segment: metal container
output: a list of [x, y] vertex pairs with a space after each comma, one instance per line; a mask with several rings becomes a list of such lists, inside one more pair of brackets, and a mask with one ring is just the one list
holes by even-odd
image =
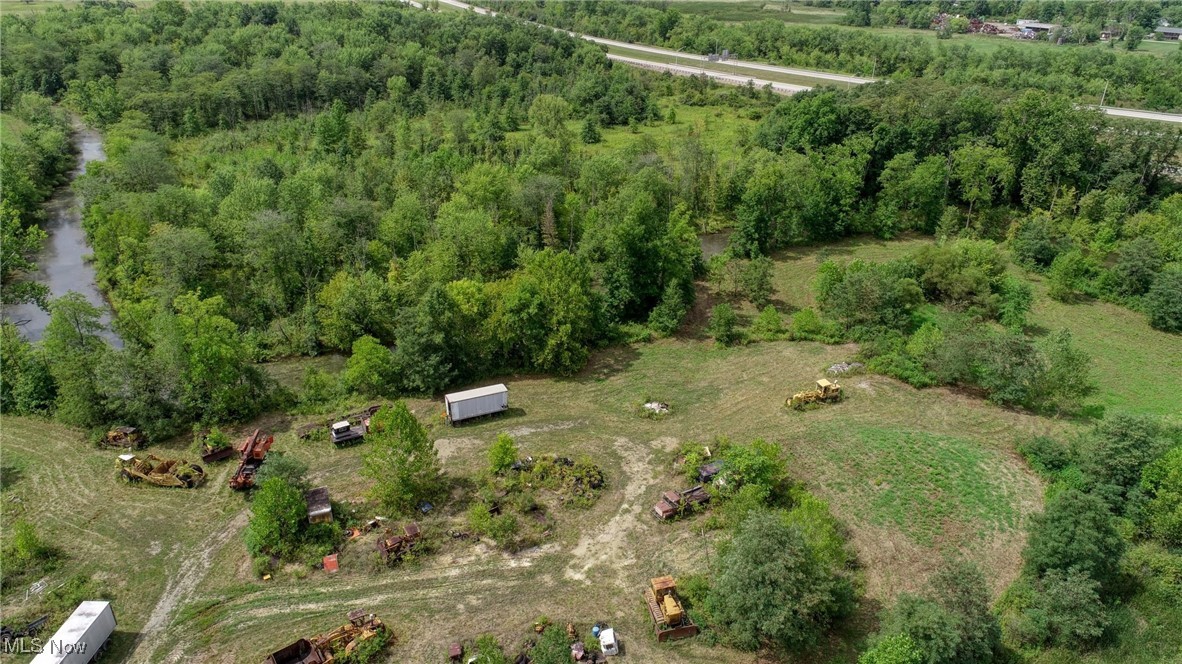
[[104, 651], [117, 623], [109, 601], [83, 601], [52, 637], [45, 641], [42, 652], [35, 657], [32, 664], [86, 664], [96, 659]]
[[468, 419], [492, 414], [508, 410], [508, 388], [503, 384], [498, 384], [445, 395], [445, 403], [448, 419], [452, 424]]

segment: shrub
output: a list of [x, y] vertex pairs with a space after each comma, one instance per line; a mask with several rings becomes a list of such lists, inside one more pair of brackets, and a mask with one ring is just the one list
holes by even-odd
[[842, 330], [836, 322], [822, 320], [813, 309], [805, 308], [795, 312], [792, 316], [788, 334], [790, 339], [798, 341], [815, 341], [825, 343], [840, 343], [843, 339]]
[[922, 661], [928, 664], [952, 664], [956, 662], [956, 654], [960, 639], [955, 618], [935, 602], [915, 595], [903, 593], [883, 619], [881, 629], [882, 633], [889, 636], [905, 636], [921, 651]]
[[1141, 489], [1149, 500], [1143, 510], [1149, 533], [1172, 547], [1182, 545], [1182, 446], [1174, 448], [1160, 458], [1144, 468], [1140, 484]]
[[1028, 218], [1017, 224], [1010, 240], [1010, 247], [1017, 263], [1027, 268], [1040, 271], [1049, 267], [1066, 244], [1054, 229], [1050, 219], [1044, 215], [1037, 215]]
[[421, 501], [434, 499], [442, 489], [441, 469], [437, 451], [424, 428], [401, 400], [389, 406], [382, 407], [370, 420], [369, 449], [363, 457], [362, 474], [375, 481], [371, 494], [384, 508], [400, 513], [408, 513], [414, 510]]
[[782, 318], [779, 312], [771, 305], [767, 305], [760, 312], [752, 324], [750, 330], [752, 337], [765, 341], [771, 341], [783, 338], [785, 332]]
[[394, 355], [374, 337], [366, 335], [354, 341], [352, 345], [352, 353], [346, 362], [343, 378], [344, 385], [353, 392], [369, 397], [387, 395], [393, 393], [396, 376]]
[[739, 284], [747, 300], [757, 307], [766, 306], [773, 291], [772, 284], [772, 272], [774, 264], [771, 258], [760, 256], [747, 261], [742, 267], [739, 277]]
[[858, 664], [924, 664], [923, 653], [908, 634], [897, 634], [880, 639], [872, 648], [861, 655], [858, 660]]
[[708, 331], [718, 344], [725, 345], [731, 345], [740, 340], [741, 334], [738, 328], [738, 318], [733, 308], [728, 303], [720, 303], [712, 308], [708, 327]]
[[1014, 331], [1020, 331], [1025, 327], [1027, 314], [1033, 304], [1033, 291], [1028, 281], [1009, 275], [1002, 277], [1000, 285], [1000, 301], [998, 307], [998, 319], [1001, 324]]
[[674, 333], [680, 325], [688, 310], [687, 298], [681, 282], [675, 279], [668, 284], [659, 303], [650, 313], [648, 323], [652, 330], [663, 335], [669, 335]]
[[1152, 327], [1169, 332], [1182, 333], [1182, 270], [1175, 269], [1161, 272], [1154, 279], [1144, 301], [1144, 307]]
[[1023, 554], [1025, 571], [1034, 578], [1041, 579], [1051, 570], [1065, 571], [1073, 568], [1098, 582], [1103, 589], [1109, 590], [1117, 578], [1119, 561], [1124, 550], [1124, 542], [1115, 527], [1107, 506], [1099, 497], [1069, 488], [1052, 497], [1047, 503], [1044, 513], [1034, 516], [1030, 525], [1027, 545]]
[[1053, 569], [1038, 583], [1019, 619], [1013, 628], [1016, 636], [1031, 646], [1051, 646], [1084, 649], [1099, 639], [1108, 623], [1108, 615], [1098, 592], [1100, 584], [1078, 568], [1065, 571]]
[[1141, 482], [1144, 468], [1166, 452], [1173, 443], [1165, 426], [1154, 417], [1145, 415], [1116, 414], [1106, 418], [1092, 429], [1080, 442], [1080, 468], [1093, 485], [1100, 487], [1100, 492], [1109, 498], [1111, 507], [1120, 508], [1128, 491]]
[[1088, 291], [1090, 281], [1097, 273], [1098, 267], [1093, 260], [1087, 257], [1078, 250], [1074, 249], [1057, 256], [1051, 266], [1048, 274], [1049, 280], [1048, 296], [1056, 300], [1069, 303], [1077, 301], [1081, 295]]
[[497, 439], [490, 448], [488, 452], [488, 458], [490, 467], [490, 471], [494, 474], [501, 474], [509, 470], [513, 464], [517, 459], [518, 453], [518, 449], [512, 438], [506, 434], [503, 433], [498, 435]]
[[932, 578], [926, 596], [903, 594], [883, 618], [881, 632], [883, 636], [906, 635], [921, 652], [923, 661], [934, 664], [966, 664], [991, 661], [1000, 647], [1000, 625], [990, 609], [989, 591], [983, 575], [974, 564], [963, 561], [947, 561]]
[[1139, 237], [1126, 242], [1119, 250], [1116, 261], [1111, 270], [1115, 284], [1116, 294], [1123, 297], [1130, 297], [1143, 295], [1149, 290], [1165, 261], [1157, 244], [1150, 237]]
[[707, 597], [708, 611], [734, 645], [744, 650], [755, 650], [769, 643], [792, 651], [814, 643], [834, 618], [849, 608], [842, 598], [849, 597], [848, 582], [832, 574], [820, 560], [798, 529], [786, 525], [780, 516], [770, 513], [754, 513], [746, 518], [720, 557], [718, 573]]
[[1071, 449], [1046, 436], [1036, 436], [1030, 439], [1019, 442], [1017, 446], [1019, 450], [1035, 470], [1043, 474], [1052, 475], [1062, 470], [1072, 463]]
[[281, 452], [270, 452], [266, 460], [259, 469], [255, 477], [255, 485], [261, 487], [269, 478], [279, 478], [291, 486], [303, 491], [307, 490], [308, 486], [306, 478], [308, 467], [306, 463], [289, 454]]
[[302, 543], [302, 529], [307, 517], [307, 508], [302, 491], [279, 477], [273, 477], [263, 482], [254, 493], [251, 504], [251, 518], [243, 535], [248, 549], [253, 556], [272, 555], [287, 559], [291, 558]]
[[887, 263], [867, 263], [856, 260], [845, 266], [830, 260], [819, 266], [816, 287], [817, 299], [822, 311], [832, 315], [844, 323], [847, 328], [871, 328], [904, 329], [910, 324], [912, 311], [923, 301], [923, 292], [913, 277], [914, 267], [901, 260]]

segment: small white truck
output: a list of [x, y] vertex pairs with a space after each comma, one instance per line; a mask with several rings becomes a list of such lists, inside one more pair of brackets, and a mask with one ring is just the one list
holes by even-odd
[[95, 660], [104, 652], [117, 623], [109, 601], [83, 601], [53, 636], [43, 642], [41, 652], [33, 660], [32, 664], [86, 664]]
[[508, 409], [508, 388], [503, 384], [498, 384], [445, 395], [445, 403], [447, 419], [452, 424], [468, 419], [501, 412]]

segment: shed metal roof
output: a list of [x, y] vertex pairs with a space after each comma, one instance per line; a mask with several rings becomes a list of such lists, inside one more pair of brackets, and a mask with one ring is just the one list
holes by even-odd
[[452, 403], [480, 397], [508, 392], [508, 388], [503, 384], [497, 384], [445, 395], [445, 403]]

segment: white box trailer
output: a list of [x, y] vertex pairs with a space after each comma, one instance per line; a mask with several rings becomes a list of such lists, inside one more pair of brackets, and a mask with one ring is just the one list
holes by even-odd
[[109, 601], [83, 601], [53, 636], [43, 643], [42, 650], [34, 659], [32, 664], [86, 664], [96, 659], [105, 649], [117, 623]]
[[468, 419], [501, 412], [508, 409], [508, 388], [503, 384], [498, 384], [445, 395], [445, 404], [448, 421], [452, 424]]

